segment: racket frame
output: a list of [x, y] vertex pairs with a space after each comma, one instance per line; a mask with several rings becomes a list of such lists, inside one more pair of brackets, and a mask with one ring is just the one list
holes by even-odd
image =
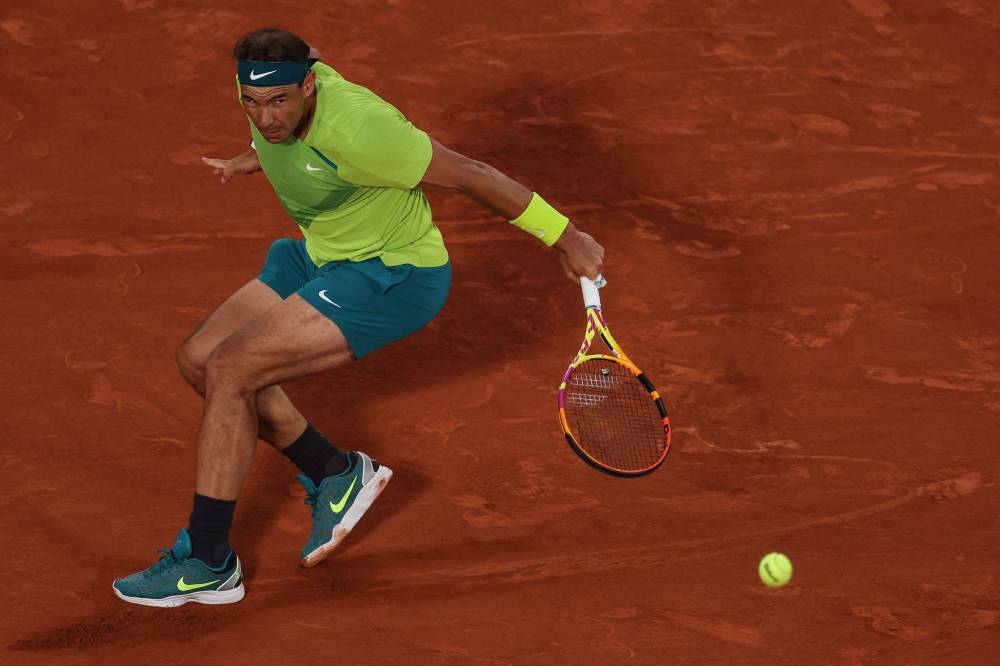
[[[656, 388], [632, 360], [627, 356], [611, 333], [602, 315], [599, 289], [608, 284], [602, 275], [594, 281], [582, 276], [580, 282], [586, 308], [587, 322], [584, 338], [580, 348], [564, 374], [558, 392], [558, 411], [561, 424], [568, 444], [584, 461], [599, 470], [614, 476], [627, 477], [637, 477], [651, 473], [662, 465], [669, 451], [672, 437], [669, 415]], [[599, 461], [584, 450], [572, 432], [566, 417], [565, 406], [565, 394], [568, 380], [577, 367], [588, 360], [603, 360], [617, 363], [627, 368], [647, 391], [654, 402], [662, 418], [665, 444], [659, 459], [652, 465], [641, 470], [628, 470], [615, 467]], [[590, 353], [597, 337], [601, 338], [610, 351], [610, 355]]]

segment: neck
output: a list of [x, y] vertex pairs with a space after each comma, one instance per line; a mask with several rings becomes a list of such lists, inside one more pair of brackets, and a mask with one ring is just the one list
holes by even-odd
[[304, 139], [307, 135], [311, 126], [314, 117], [316, 105], [316, 95], [315, 93], [306, 99], [306, 104], [305, 113], [293, 133], [299, 140]]

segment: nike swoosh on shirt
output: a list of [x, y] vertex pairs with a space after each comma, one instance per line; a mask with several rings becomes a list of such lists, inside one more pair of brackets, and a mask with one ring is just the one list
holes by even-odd
[[249, 75], [251, 80], [254, 81], [274, 73], [278, 70], [273, 70], [259, 74], [255, 74], [254, 70], [252, 69]]
[[357, 475], [352, 480], [352, 481], [349, 487], [342, 497], [339, 502], [336, 503], [330, 502], [330, 507], [333, 513], [338, 514], [342, 512], [349, 496], [354, 487], [357, 480]]
[[189, 584], [185, 582], [183, 576], [177, 583], [177, 589], [183, 592], [195, 590], [203, 588], [219, 582], [220, 579], [204, 583]]
[[311, 163], [307, 163], [306, 166], [307, 171], [324, 171], [324, 169], [320, 167], [314, 167]]
[[335, 302], [331, 300], [325, 295], [327, 290], [322, 290], [317, 294], [320, 298], [337, 307], [342, 309], [342, 306]]

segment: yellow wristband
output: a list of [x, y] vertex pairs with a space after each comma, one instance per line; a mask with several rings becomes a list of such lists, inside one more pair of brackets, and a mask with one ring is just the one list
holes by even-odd
[[531, 200], [524, 213], [509, 222], [543, 241], [546, 245], [551, 246], [559, 239], [569, 222], [568, 218], [560, 213], [550, 205], [537, 193], [533, 193]]

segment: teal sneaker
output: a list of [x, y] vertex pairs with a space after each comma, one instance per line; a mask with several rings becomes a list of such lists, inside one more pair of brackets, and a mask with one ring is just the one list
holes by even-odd
[[200, 560], [191, 557], [192, 548], [189, 534], [186, 529], [181, 529], [171, 549], [160, 549], [163, 555], [158, 561], [145, 570], [114, 581], [113, 588], [118, 597], [128, 602], [145, 606], [174, 607], [190, 602], [209, 604], [225, 604], [238, 602], [244, 597], [245, 591], [242, 580], [242, 567], [239, 559], [233, 551], [222, 570], [211, 569]]
[[304, 567], [312, 567], [323, 561], [350, 532], [382, 491], [392, 476], [392, 470], [374, 461], [366, 454], [359, 452], [349, 452], [349, 468], [338, 475], [325, 478], [318, 487], [305, 475], [299, 475], [298, 479], [308, 493], [304, 503], [311, 505], [313, 525], [310, 539], [302, 549], [300, 563]]

